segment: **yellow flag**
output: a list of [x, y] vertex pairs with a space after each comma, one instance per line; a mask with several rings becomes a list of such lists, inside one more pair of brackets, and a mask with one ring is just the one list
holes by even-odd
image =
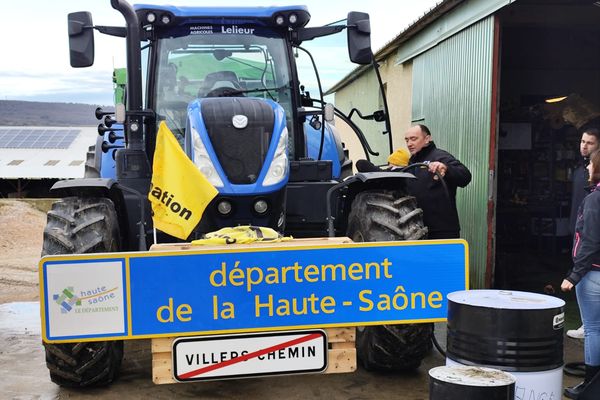
[[163, 120], [158, 131], [153, 162], [153, 174], [148, 198], [152, 206], [154, 227], [159, 230], [180, 239], [186, 239], [200, 220], [205, 209], [218, 192], [210, 183], [187, 156]]

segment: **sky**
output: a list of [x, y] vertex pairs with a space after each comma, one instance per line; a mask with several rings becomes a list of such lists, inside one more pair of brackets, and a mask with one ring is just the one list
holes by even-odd
[[[76, 11], [90, 11], [95, 25], [107, 25], [124, 26], [123, 17], [110, 6], [110, 0], [28, 0], [24, 1], [9, 1], [3, 4], [3, 20], [0, 26], [0, 100], [50, 101], [112, 105], [112, 68], [125, 66], [125, 52], [124, 39], [95, 33], [95, 62], [92, 67], [75, 69], [70, 67], [69, 60], [67, 28], [67, 14]], [[349, 10], [370, 13], [373, 51], [377, 51], [439, 2], [439, 0], [271, 0], [221, 0], [217, 2], [180, 0], [141, 0], [145, 4], [169, 4], [187, 6], [237, 6], [306, 5], [312, 17], [308, 26], [319, 26], [345, 18]]]

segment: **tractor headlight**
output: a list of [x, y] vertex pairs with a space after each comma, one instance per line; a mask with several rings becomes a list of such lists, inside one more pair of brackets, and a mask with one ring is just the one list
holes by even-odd
[[270, 165], [263, 183], [264, 186], [274, 185], [280, 182], [286, 178], [288, 170], [288, 159], [287, 155], [288, 135], [287, 127], [281, 133], [272, 163]]
[[192, 126], [191, 131], [193, 144], [194, 154], [193, 162], [201, 172], [214, 187], [224, 187], [223, 183], [209, 156], [205, 146], [200, 137], [200, 135], [196, 129]]
[[254, 211], [259, 214], [263, 214], [266, 213], [269, 207], [267, 201], [260, 199], [261, 200], [257, 200], [254, 204]]
[[233, 208], [232, 204], [227, 200], [223, 200], [218, 203], [217, 208], [218, 212], [223, 215], [227, 215], [231, 213]]

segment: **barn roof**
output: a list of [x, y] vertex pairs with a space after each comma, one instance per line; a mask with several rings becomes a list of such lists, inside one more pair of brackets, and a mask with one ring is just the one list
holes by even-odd
[[89, 146], [94, 145], [98, 136], [97, 127], [47, 127], [29, 126], [25, 127], [5, 126], [0, 126], [0, 179], [32, 179], [55, 178], [62, 179], [83, 177], [86, 156]]

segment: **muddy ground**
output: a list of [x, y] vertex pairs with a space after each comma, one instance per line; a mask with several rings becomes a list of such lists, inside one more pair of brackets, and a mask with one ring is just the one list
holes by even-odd
[[[107, 388], [80, 391], [60, 388], [51, 382], [46, 368], [40, 334], [39, 297], [37, 266], [42, 244], [42, 234], [45, 223], [45, 213], [23, 202], [10, 200], [0, 200], [0, 291], [0, 399], [22, 400], [27, 399], [184, 399], [188, 398], [215, 399], [305, 399], [309, 398], [338, 399], [408, 399], [413, 400], [429, 398], [429, 369], [445, 364], [445, 358], [434, 350], [415, 373], [393, 374], [372, 373], [362, 369], [350, 374], [302, 375], [253, 379], [167, 385], [153, 385], [151, 377], [151, 361], [149, 340], [128, 341], [120, 379]], [[582, 345], [580, 341], [565, 339], [565, 362], [577, 361], [582, 359]], [[564, 385], [574, 385], [579, 379], [565, 375]], [[443, 324], [436, 324], [441, 330], [439, 338], [443, 344]]]

